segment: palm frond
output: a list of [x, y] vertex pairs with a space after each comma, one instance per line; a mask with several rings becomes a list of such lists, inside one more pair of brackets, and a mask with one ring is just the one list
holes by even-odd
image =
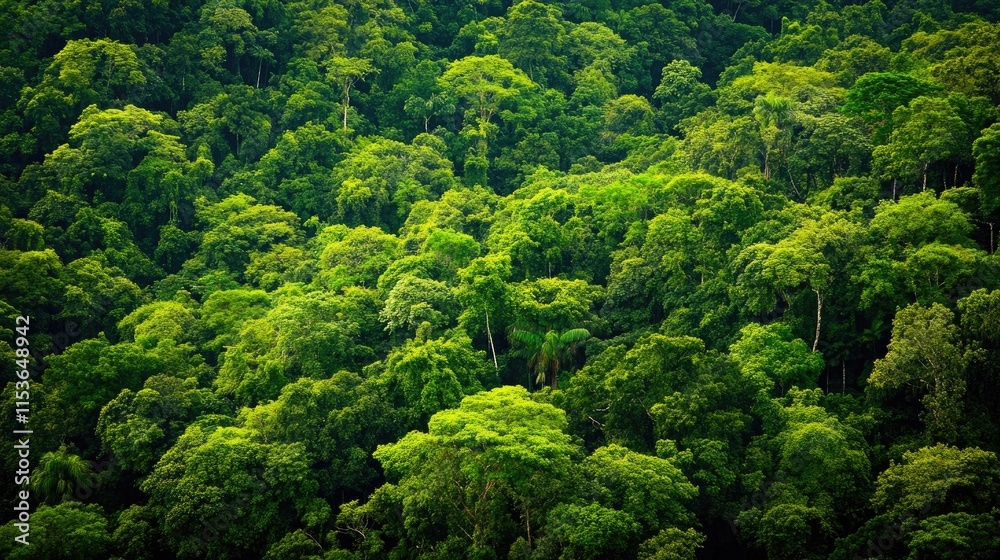
[[581, 328], [572, 329], [565, 332], [560, 335], [559, 340], [562, 344], [573, 344], [587, 339], [591, 337], [591, 335], [587, 329]]
[[510, 333], [509, 337], [512, 342], [518, 342], [530, 348], [536, 348], [541, 345], [544, 339], [541, 335], [527, 330], [516, 329]]

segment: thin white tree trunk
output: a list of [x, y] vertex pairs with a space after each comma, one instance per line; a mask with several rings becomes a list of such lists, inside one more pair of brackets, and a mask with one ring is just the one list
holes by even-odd
[[495, 367], [498, 372], [498, 366], [495, 349], [491, 332], [489, 322], [488, 310], [486, 310], [486, 329]]
[[346, 134], [347, 130], [347, 125], [348, 111], [350, 100], [350, 96], [349, 92], [350, 86], [348, 85], [345, 89], [345, 97], [343, 117], [343, 130]]
[[822, 313], [823, 299], [822, 295], [820, 291], [813, 289], [817, 296], [817, 322], [814, 341], [812, 350], [814, 353], [817, 349], [820, 336], [821, 326]]

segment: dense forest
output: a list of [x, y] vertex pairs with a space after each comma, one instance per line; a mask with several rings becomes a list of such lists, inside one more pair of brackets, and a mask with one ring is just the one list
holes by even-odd
[[[518, 0], [1, 0], [0, 60], [0, 382], [2, 386], [0, 557], [11, 559], [405, 560], [1000, 559], [1000, 0]], [[30, 480], [15, 477], [30, 445]]]

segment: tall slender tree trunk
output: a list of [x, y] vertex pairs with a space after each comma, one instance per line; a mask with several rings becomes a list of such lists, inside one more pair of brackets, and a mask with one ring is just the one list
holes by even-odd
[[350, 101], [349, 86], [345, 87], [345, 95], [343, 113], [343, 130], [346, 134], [347, 130], [347, 126], [348, 110]]
[[786, 171], [788, 174], [791, 186], [793, 187], [793, 192], [795, 193], [796, 197], [801, 198], [801, 195], [797, 189], [796, 184], [795, 186], [794, 180], [790, 172], [786, 166]]
[[924, 163], [923, 166], [923, 186], [922, 190], [926, 192], [927, 180], [927, 173], [928, 163]]
[[495, 367], [498, 372], [498, 366], [495, 349], [489, 323], [488, 309], [485, 313], [486, 319], [486, 329]]
[[527, 531], [528, 543], [528, 547], [530, 548], [532, 544], [532, 540], [530, 522], [530, 514], [528, 508], [525, 508], [526, 527]]
[[814, 341], [812, 350], [814, 353], [817, 349], [820, 336], [822, 315], [823, 297], [820, 291], [813, 289], [817, 296], [817, 322]]

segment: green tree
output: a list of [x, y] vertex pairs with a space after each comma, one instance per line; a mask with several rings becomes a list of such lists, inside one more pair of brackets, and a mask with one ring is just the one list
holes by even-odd
[[352, 150], [332, 171], [332, 194], [336, 201], [336, 216], [349, 225], [383, 225], [390, 231], [397, 231], [415, 203], [422, 200], [435, 200], [456, 184], [452, 172], [452, 163], [434, 148], [434, 142], [424, 135], [409, 145], [385, 139], [377, 140]]
[[[874, 165], [885, 170], [882, 175], [890, 179], [922, 176], [922, 191], [927, 189], [928, 168], [932, 164], [944, 161], [955, 163], [968, 158], [967, 153], [970, 148], [966, 143], [966, 125], [946, 100], [926, 97], [919, 97], [912, 100], [908, 106], [896, 109], [893, 113], [893, 129], [886, 144], [878, 147], [873, 151]], [[947, 173], [943, 174], [945, 186], [947, 182]]]
[[54, 150], [46, 159], [44, 169], [53, 176], [61, 193], [81, 195], [86, 200], [109, 201], [121, 204], [120, 215], [134, 233], [147, 237], [149, 229], [178, 220], [178, 208], [184, 204], [190, 204], [199, 193], [202, 183], [213, 171], [212, 162], [202, 158], [193, 163], [187, 160], [184, 146], [180, 141], [176, 123], [162, 115], [131, 105], [118, 109], [99, 110], [93, 105], [83, 110], [78, 121], [69, 129], [69, 142]]
[[895, 127], [894, 112], [897, 108], [907, 106], [913, 99], [933, 93], [939, 89], [936, 85], [905, 74], [887, 73], [883, 72], [866, 74], [858, 79], [847, 92], [847, 98], [843, 110], [846, 115], [860, 118], [874, 130], [872, 143], [877, 146], [886, 142]]
[[[412, 419], [408, 409], [395, 408], [379, 379], [362, 380], [360, 375], [340, 370], [325, 379], [301, 378], [284, 386], [279, 397], [270, 402], [241, 410], [237, 419], [240, 425], [258, 432], [267, 442], [304, 445], [311, 471], [319, 484], [316, 494], [332, 505], [342, 503], [345, 495], [370, 493], [381, 474], [371, 460], [371, 454], [379, 443], [396, 439], [416, 424], [406, 422]], [[311, 527], [305, 530], [321, 538]]]
[[554, 331], [549, 331], [544, 334], [523, 330], [516, 329], [510, 334], [511, 341], [521, 343], [524, 348], [520, 352], [528, 361], [528, 366], [536, 372], [536, 384], [542, 385], [546, 382], [547, 377], [551, 379], [551, 385], [554, 390], [558, 388], [557, 377], [560, 370], [567, 362], [571, 362], [578, 345], [590, 338], [590, 331], [581, 328], [567, 330], [561, 333]]
[[618, 34], [606, 25], [597, 21], [583, 21], [571, 26], [566, 36], [566, 52], [570, 69], [577, 70], [589, 67], [605, 69], [612, 72], [628, 67], [635, 50]]
[[525, 0], [514, 5], [508, 10], [506, 17], [497, 34], [499, 54], [527, 73], [529, 79], [539, 84], [555, 86], [565, 82], [568, 77], [565, 72], [566, 56], [562, 54], [566, 40], [565, 24], [562, 20], [562, 12], [557, 8], [532, 0]]
[[993, 532], [989, 528], [996, 523], [994, 516], [989, 514], [972, 515], [962, 512], [958, 512], [937, 516], [921, 521], [919, 529], [914, 531], [908, 543], [912, 558], [919, 559], [939, 558], [943, 560], [958, 560], [963, 558], [976, 560], [994, 557], [1000, 552], [1000, 543]]
[[753, 113], [760, 128], [760, 134], [764, 142], [765, 149], [763, 170], [765, 179], [770, 179], [772, 174], [771, 157], [773, 154], [780, 164], [789, 147], [790, 137], [787, 130], [782, 129], [788, 125], [794, 114], [794, 104], [791, 99], [770, 93], [756, 99]]
[[834, 48], [824, 51], [816, 65], [820, 69], [837, 74], [840, 78], [840, 83], [846, 87], [850, 87], [864, 75], [874, 73], [883, 73], [889, 70], [892, 54], [891, 50], [872, 39], [861, 35], [851, 35]]
[[518, 328], [537, 333], [553, 330], [562, 331], [599, 324], [594, 310], [603, 293], [600, 286], [590, 284], [582, 280], [566, 280], [559, 278], [545, 278], [533, 281], [526, 281], [517, 285], [514, 300], [516, 306], [514, 322]]
[[442, 94], [431, 94], [427, 99], [415, 96], [408, 97], [404, 105], [404, 111], [409, 115], [413, 116], [422, 120], [425, 133], [429, 133], [430, 129], [429, 125], [432, 118], [438, 115], [452, 113], [456, 110], [454, 103], [452, 102]]
[[110, 334], [115, 333], [117, 324], [142, 303], [144, 299], [140, 287], [124, 276], [124, 272], [117, 267], [109, 266], [106, 260], [100, 254], [75, 260], [62, 269], [63, 280], [65, 284], [64, 306], [59, 315], [62, 318], [72, 318], [85, 325], [84, 336], [92, 336], [102, 331]]
[[154, 375], [144, 382], [142, 389], [136, 391], [125, 389], [102, 408], [97, 427], [97, 433], [104, 449], [113, 453], [120, 467], [139, 473], [149, 473], [160, 458], [175, 442], [190, 422], [204, 414], [225, 413], [229, 407], [208, 389], [198, 388], [198, 380], [194, 377], [183, 379], [167, 375]]
[[371, 60], [366, 58], [350, 57], [335, 55], [326, 61], [327, 73], [327, 79], [334, 84], [340, 90], [342, 97], [343, 116], [342, 123], [344, 134], [348, 129], [348, 113], [350, 106], [351, 89], [360, 81], [370, 74], [377, 72], [377, 68], [371, 64]]
[[64, 438], [88, 438], [94, 433], [100, 409], [123, 389], [129, 388], [137, 391], [145, 378], [163, 370], [169, 362], [162, 357], [145, 351], [136, 344], [124, 344], [112, 346], [104, 336], [75, 342], [62, 353], [51, 357], [46, 372], [46, 387], [49, 397], [45, 407], [38, 411], [38, 425], [45, 425], [49, 433], [57, 434]]
[[335, 53], [342, 50], [350, 32], [349, 15], [347, 8], [341, 5], [322, 5], [297, 4], [290, 8], [297, 13], [295, 29], [301, 42], [296, 45], [297, 49], [316, 61], [324, 60]]
[[693, 560], [696, 556], [697, 550], [701, 548], [705, 540], [705, 536], [694, 529], [684, 531], [674, 528], [669, 528], [661, 531], [655, 536], [649, 539], [640, 545], [638, 557], [639, 560]]
[[68, 558], [78, 558], [82, 560], [96, 560], [110, 557], [110, 538], [107, 519], [101, 506], [96, 504], [83, 504], [75, 502], [68, 502], [52, 506], [43, 504], [31, 515], [31, 526], [27, 547], [13, 540], [23, 533], [13, 525], [18, 521], [12, 520], [0, 528], [0, 554], [11, 560], [54, 560]]
[[208, 341], [201, 347], [209, 351], [220, 352], [238, 342], [240, 329], [246, 321], [260, 318], [265, 315], [271, 306], [271, 300], [263, 290], [238, 289], [212, 292], [204, 301], [200, 310], [200, 319], [206, 329]]
[[925, 422], [930, 433], [947, 441], [953, 441], [957, 438], [962, 410], [962, 401], [966, 387], [966, 367], [975, 354], [961, 344], [958, 338], [958, 328], [954, 323], [954, 314], [944, 306], [936, 303], [929, 308], [914, 304], [898, 312], [893, 322], [893, 331], [888, 353], [883, 359], [877, 361], [869, 381], [873, 387], [884, 389], [897, 389], [915, 383], [927, 393], [921, 400], [925, 407]]
[[750, 378], [769, 395], [776, 383], [781, 392], [794, 386], [801, 388], [813, 388], [825, 365], [821, 356], [811, 351], [803, 339], [795, 338], [790, 327], [781, 323], [762, 325], [752, 323], [740, 329], [740, 338], [730, 348], [730, 354], [739, 363], [744, 375]]
[[[677, 337], [652, 334], [638, 340], [630, 350], [622, 345], [611, 346], [574, 375], [566, 389], [567, 407], [583, 418], [585, 425], [598, 429], [602, 437], [637, 450], [654, 450], [659, 440], [681, 441], [690, 436], [700, 439], [739, 437], [741, 420], [738, 410], [744, 404], [733, 398], [732, 391], [747, 391], [746, 387], [737, 387], [737, 370], [732, 362], [706, 350], [703, 341], [692, 337]], [[718, 421], [734, 430], [699, 430], [694, 421], [697, 410], [704, 414], [718, 413]]]
[[91, 105], [121, 105], [123, 101], [128, 99], [133, 90], [147, 82], [134, 46], [107, 39], [84, 39], [71, 40], [53, 57], [37, 86], [23, 89], [19, 103], [35, 137], [39, 143], [38, 147], [42, 153], [46, 153], [63, 143], [65, 128], [78, 117], [83, 109]]
[[635, 135], [647, 135], [655, 133], [654, 112], [652, 107], [646, 98], [632, 94], [627, 94], [611, 100], [605, 104], [603, 118], [605, 131], [609, 134], [609, 139], [613, 139], [616, 135], [628, 133]]
[[[1000, 102], [1000, 88], [997, 83], [997, 77], [1000, 73], [1000, 67], [990, 48], [1000, 37], [1000, 28], [997, 24], [975, 23], [970, 22], [956, 30], [959, 46], [945, 56], [941, 63], [933, 67], [932, 73], [953, 89], [972, 95], [986, 96], [995, 104]], [[994, 6], [994, 19], [997, 10]]]
[[389, 387], [389, 395], [399, 400], [400, 409], [409, 411], [413, 418], [420, 420], [414, 425], [421, 425], [439, 411], [457, 407], [464, 397], [474, 394], [493, 384], [494, 373], [490, 373], [484, 352], [473, 349], [470, 339], [459, 331], [437, 339], [426, 338], [427, 332], [423, 329], [419, 329], [416, 337], [393, 350], [385, 360], [385, 371], [381, 375], [381, 381]]
[[[585, 505], [561, 504], [550, 511], [545, 533], [540, 540], [538, 547], [539, 553], [546, 557], [555, 557], [561, 551], [558, 557], [567, 557], [590, 560], [609, 557], [623, 557], [628, 555], [640, 530], [639, 524], [626, 512], [596, 504]], [[527, 548], [526, 541], [523, 541], [523, 550]]]
[[693, 116], [710, 105], [714, 99], [713, 95], [709, 86], [701, 82], [702, 72], [685, 59], [673, 61], [663, 67], [661, 80], [652, 97], [660, 103], [660, 113], [663, 124], [665, 130], [674, 130], [681, 120]]
[[[819, 406], [821, 390], [790, 390], [785, 403], [775, 415], [765, 415], [765, 429], [772, 439], [764, 446], [770, 450], [771, 464], [755, 464], [765, 470], [748, 475], [746, 480], [764, 482], [763, 474], [773, 477], [763, 485], [763, 499], [737, 516], [737, 526], [752, 533], [756, 545], [775, 558], [820, 558], [840, 526], [849, 523], [864, 507], [865, 494], [858, 490], [868, 488], [870, 467], [866, 445], [860, 432]], [[752, 464], [762, 457], [755, 453], [748, 453]]]
[[91, 472], [91, 464], [79, 456], [68, 452], [65, 444], [57, 451], [44, 453], [32, 477], [32, 490], [37, 493], [44, 502], [50, 505], [73, 499]]
[[984, 213], [990, 214], [1000, 208], [1000, 155], [1000, 122], [984, 130], [979, 138], [974, 142], [972, 151], [975, 162], [975, 173], [972, 180], [980, 190], [981, 202]]
[[751, 309], [759, 311], [774, 309], [776, 304], [775, 295], [780, 293], [785, 301], [792, 301], [794, 291], [806, 288], [815, 294], [816, 325], [812, 351], [816, 351], [819, 344], [823, 319], [823, 306], [828, 290], [843, 270], [839, 270], [846, 252], [860, 243], [861, 228], [843, 215], [827, 214], [816, 220], [807, 220], [796, 230], [776, 244], [755, 244], [743, 250], [736, 261], [744, 271], [737, 280], [736, 289], [749, 296], [746, 305]]
[[218, 269], [237, 279], [242, 279], [253, 252], [263, 252], [279, 244], [295, 245], [301, 242], [302, 234], [297, 216], [277, 206], [260, 204], [251, 196], [240, 193], [213, 204], [202, 198], [196, 203], [196, 216], [202, 224], [205, 232], [198, 252], [192, 266], [202, 265], [210, 269]]
[[494, 135], [495, 126], [492, 122], [493, 117], [499, 114], [504, 121], [515, 114], [535, 94], [537, 87], [529, 77], [505, 59], [494, 55], [481, 57], [475, 56], [466, 57], [451, 63], [439, 80], [440, 88], [460, 101], [460, 107], [465, 113], [465, 128], [467, 136], [475, 142], [475, 155], [483, 159], [487, 156], [490, 137]]
[[29, 220], [14, 218], [3, 221], [2, 232], [0, 238], [4, 246], [11, 249], [23, 251], [36, 251], [43, 250], [45, 245], [44, 238], [44, 228], [36, 222]]
[[386, 330], [399, 334], [412, 335], [425, 321], [430, 329], [442, 329], [453, 323], [456, 313], [452, 292], [444, 283], [405, 275], [393, 287], [389, 292], [379, 318], [386, 323]]
[[274, 55], [270, 49], [277, 41], [277, 35], [273, 30], [267, 29], [268, 15], [273, 16], [274, 5], [253, 5], [231, 2], [212, 1], [205, 4], [200, 10], [199, 54], [203, 65], [223, 82], [255, 83], [254, 87], [260, 87], [264, 60], [274, 62]]
[[686, 59], [697, 65], [704, 60], [698, 51], [692, 28], [696, 26], [697, 15], [680, 13], [691, 9], [698, 10], [699, 6], [693, 3], [686, 5], [678, 5], [676, 10], [657, 4], [638, 5], [620, 13], [616, 28], [619, 34], [636, 48], [636, 63], [630, 70], [641, 94], [648, 95], [654, 90], [656, 81], [661, 74], [662, 67], [671, 60]]
[[619, 445], [612, 444], [597, 449], [583, 461], [582, 467], [586, 475], [608, 490], [606, 506], [629, 514], [643, 527], [643, 534], [654, 535], [661, 530], [669, 528], [689, 528], [694, 521], [693, 515], [684, 506], [697, 495], [698, 489], [690, 483], [674, 461], [635, 452]]
[[240, 558], [277, 540], [295, 522], [322, 514], [325, 504], [315, 496], [317, 484], [311, 473], [303, 444], [267, 443], [261, 435], [249, 429], [225, 426], [232, 421], [224, 417], [208, 416], [190, 426], [171, 449], [165, 453], [151, 473], [142, 481], [140, 488], [149, 495], [149, 507], [161, 521], [160, 536], [176, 555], [200, 555], [213, 558]]
[[[545, 516], [575, 481], [574, 459], [578, 451], [567, 433], [565, 413], [549, 404], [534, 402], [523, 387], [503, 387], [464, 398], [458, 408], [439, 412], [430, 419], [428, 432], [412, 432], [394, 444], [380, 447], [374, 455], [386, 470], [390, 482], [377, 489], [366, 504], [349, 503], [343, 507], [337, 524], [360, 539], [382, 542], [397, 538], [403, 550], [474, 557], [508, 549], [520, 537], [531, 548], [543, 528]], [[429, 516], [438, 520], [434, 525], [419, 522]]]
[[383, 274], [391, 263], [400, 257], [403, 245], [397, 237], [378, 228], [361, 226], [351, 229], [341, 225], [328, 227], [326, 233], [329, 240], [321, 250], [319, 262], [319, 272], [316, 277], [317, 282], [332, 290], [337, 290], [343, 286], [354, 285], [373, 287], [377, 285], [378, 278]]
[[218, 393], [233, 396], [240, 405], [249, 406], [277, 398], [283, 386], [301, 377], [321, 378], [342, 369], [356, 371], [374, 359], [375, 348], [380, 348], [382, 326], [378, 321], [376, 300], [370, 291], [354, 287], [337, 294], [320, 290], [305, 292], [297, 288], [286, 289], [276, 298], [273, 308], [262, 318], [245, 321], [239, 332], [238, 343], [227, 348], [220, 358], [221, 364], [214, 384]]
[[486, 335], [495, 368], [499, 369], [493, 335], [493, 331], [504, 333], [513, 320], [512, 307], [513, 288], [508, 282], [511, 274], [510, 257], [505, 254], [491, 254], [471, 261], [468, 266], [458, 272], [460, 283], [454, 294], [463, 309], [457, 321], [467, 332], [475, 336], [482, 332]]
[[877, 511], [884, 512], [896, 521], [918, 521], [944, 514], [964, 512], [970, 514], [985, 513], [1000, 489], [1000, 464], [995, 453], [977, 448], [958, 448], [939, 443], [935, 445], [904, 453], [900, 462], [894, 462], [878, 476], [872, 502]]
[[[827, 187], [839, 179], [862, 174], [870, 166], [872, 147], [867, 135], [861, 128], [860, 123], [857, 119], [849, 119], [842, 114], [830, 113], [815, 119], [807, 119], [803, 124], [804, 130], [799, 136], [788, 159], [789, 167], [793, 174], [797, 176], [805, 175], [806, 187], [815, 184]], [[872, 202], [875, 197], [871, 196], [868, 202]], [[846, 203], [843, 208], [850, 207]]]
[[34, 310], [38, 319], [40, 327], [44, 327], [55, 316], [62, 305], [64, 285], [60, 279], [61, 271], [63, 267], [57, 254], [51, 249], [24, 252], [0, 249], [0, 268], [6, 272], [0, 276], [0, 290], [3, 294], [3, 301], [18, 310]]
[[274, 100], [266, 95], [262, 89], [243, 85], [231, 85], [185, 110], [177, 113], [187, 144], [196, 150], [209, 150], [215, 157], [215, 161], [225, 162], [226, 158], [231, 155], [243, 162], [253, 162], [267, 151], [272, 133], [272, 120], [270, 114]]
[[331, 171], [341, 158], [341, 152], [346, 149], [346, 140], [338, 133], [329, 131], [324, 125], [306, 121], [300, 126], [283, 131], [274, 147], [267, 151], [253, 167], [235, 173], [226, 179], [221, 187], [224, 192], [241, 191], [252, 196], [262, 203], [275, 203], [298, 214], [304, 220], [315, 215], [325, 215], [333, 211], [329, 193], [334, 188]]

